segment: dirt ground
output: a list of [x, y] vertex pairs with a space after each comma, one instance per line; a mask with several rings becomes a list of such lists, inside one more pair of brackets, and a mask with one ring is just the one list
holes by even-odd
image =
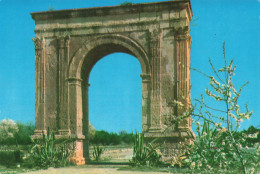
[[148, 172], [130, 171], [117, 171], [118, 167], [104, 166], [101, 167], [97, 166], [86, 165], [84, 166], [77, 167], [59, 168], [50, 168], [47, 170], [42, 170], [26, 173], [27, 174], [148, 174], [167, 174], [164, 172]]
[[[132, 159], [133, 153], [133, 149], [131, 148], [120, 147], [116, 147], [110, 146], [111, 147], [106, 147], [104, 152], [101, 157], [102, 162], [103, 161], [116, 162], [129, 162], [130, 159]], [[90, 151], [90, 154], [92, 154], [92, 148]], [[92, 159], [93, 161], [93, 158]]]
[[[164, 173], [165, 174], [165, 172], [153, 172], [127, 171], [118, 171], [118, 168], [123, 167], [122, 165], [91, 165], [87, 164], [89, 165], [78, 166], [63, 168], [50, 168], [47, 170], [42, 170], [26, 173], [27, 174], [148, 174], [160, 174]], [[101, 161], [99, 162], [116, 162], [114, 163], [121, 162], [129, 162], [129, 161], [132, 157], [133, 153], [133, 149], [129, 147], [119, 146], [106, 146], [104, 152], [101, 156]], [[93, 152], [93, 147], [91, 147], [90, 150], [90, 154], [94, 153]]]

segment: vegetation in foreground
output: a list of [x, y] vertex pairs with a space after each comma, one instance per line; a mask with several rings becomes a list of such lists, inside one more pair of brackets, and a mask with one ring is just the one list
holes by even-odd
[[93, 157], [95, 161], [100, 161], [102, 153], [103, 153], [105, 149], [102, 147], [98, 146], [94, 146]]
[[[41, 168], [56, 167], [60, 167], [70, 165], [69, 158], [73, 151], [73, 145], [72, 140], [68, 139], [60, 138], [56, 139], [54, 134], [48, 130], [46, 135], [42, 134], [41, 140], [35, 140], [31, 139], [31, 135], [33, 135], [34, 129], [34, 125], [30, 123], [25, 124], [20, 122], [16, 123], [12, 120], [3, 119], [0, 123], [0, 169], [1, 173], [4, 171], [8, 172], [20, 173], [32, 170], [36, 170]], [[101, 156], [104, 151], [104, 147], [98, 145], [110, 145], [130, 146], [133, 142], [134, 138], [132, 133], [128, 133], [125, 131], [121, 131], [118, 133], [111, 133], [104, 131], [97, 131], [93, 129], [91, 132], [91, 144], [94, 145], [95, 149], [94, 159], [98, 161], [101, 159]]]
[[[246, 135], [244, 130], [242, 133], [238, 133], [238, 129], [243, 121], [244, 120], [249, 120], [253, 112], [248, 109], [248, 105], [246, 103], [244, 109], [240, 107], [239, 100], [242, 90], [248, 83], [248, 82], [243, 85], [237, 90], [233, 82], [233, 78], [236, 67], [233, 64], [233, 58], [228, 62], [225, 53], [225, 44], [223, 44], [224, 66], [217, 70], [213, 65], [210, 58], [209, 61], [215, 76], [210, 76], [204, 73], [201, 73], [210, 79], [210, 86], [204, 90], [209, 99], [206, 99], [202, 94], [200, 99], [196, 99], [194, 104], [188, 103], [190, 109], [180, 118], [176, 118], [175, 122], [187, 117], [193, 117], [192, 121], [196, 123], [197, 136], [193, 138], [193, 134], [190, 134], [193, 141], [193, 145], [186, 145], [187, 149], [186, 154], [180, 157], [176, 157], [173, 160], [173, 165], [177, 165], [187, 167], [193, 172], [216, 173], [255, 173], [260, 168], [260, 157], [259, 153], [260, 149], [259, 142], [259, 130], [258, 132], [250, 126], [248, 132], [255, 134]], [[179, 107], [183, 107], [186, 103], [184, 104], [179, 101], [175, 101], [176, 105]], [[254, 150], [249, 150], [249, 146], [254, 148]], [[255, 136], [256, 140], [249, 140]], [[193, 68], [196, 71], [201, 72]]]
[[162, 163], [161, 160], [162, 155], [161, 154], [159, 150], [160, 148], [160, 144], [154, 145], [156, 141], [156, 139], [151, 142], [145, 144], [144, 139], [144, 135], [143, 133], [137, 134], [139, 133], [135, 133], [135, 136], [133, 148], [133, 156], [131, 161], [130, 159], [130, 164], [133, 166], [138, 166], [136, 167], [144, 166], [148, 166], [157, 167]]
[[46, 135], [42, 133], [42, 139], [38, 139], [34, 140], [32, 138], [33, 145], [30, 151], [29, 156], [34, 163], [34, 166], [41, 168], [58, 167], [62, 167], [67, 166], [71, 163], [69, 163], [69, 158], [70, 158], [72, 154], [74, 149], [74, 145], [73, 140], [69, 139], [63, 137], [56, 139], [54, 133], [52, 132], [48, 129]]

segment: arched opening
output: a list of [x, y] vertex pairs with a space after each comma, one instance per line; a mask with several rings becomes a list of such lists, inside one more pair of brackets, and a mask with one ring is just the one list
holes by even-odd
[[[130, 137], [128, 133], [134, 132], [136, 130], [141, 133], [142, 129], [142, 80], [140, 76], [141, 72], [141, 67], [139, 61], [133, 56], [123, 53], [113, 53], [104, 57], [95, 64], [90, 73], [89, 80], [88, 94], [89, 122], [96, 128], [96, 138], [92, 135], [93, 131], [85, 132], [85, 137], [89, 136], [89, 149], [84, 149], [90, 151], [90, 158], [93, 159], [92, 153], [94, 145], [106, 145], [106, 150], [102, 156], [102, 159], [105, 159], [111, 162], [128, 162], [132, 153], [129, 147], [129, 139]], [[83, 122], [83, 127], [87, 123]], [[121, 146], [119, 151], [118, 146]], [[89, 154], [86, 151], [85, 154]], [[122, 149], [124, 150], [122, 154]]]
[[[90, 114], [93, 111], [94, 107], [90, 109], [91, 105], [96, 104], [89, 102], [90, 93], [89, 92], [93, 86], [90, 87], [91, 78], [90, 75], [95, 69], [95, 65], [101, 63], [106, 60], [108, 55], [115, 53], [120, 56], [125, 55], [129, 57], [125, 59], [121, 57], [120, 60], [123, 61], [127, 59], [133, 60], [138, 64], [139, 68], [130, 69], [132, 68], [127, 63], [117, 62], [117, 63], [120, 68], [129, 69], [128, 75], [131, 71], [134, 75], [136, 72], [136, 79], [140, 78], [139, 79], [139, 90], [142, 92], [139, 92], [139, 102], [137, 101], [135, 102], [131, 101], [131, 96], [133, 101], [134, 99], [133, 94], [138, 95], [135, 88], [133, 89], [125, 87], [125, 92], [130, 94], [121, 97], [122, 101], [118, 96], [118, 101], [122, 107], [121, 106], [121, 110], [117, 108], [116, 112], [111, 114], [117, 114], [116, 116], [114, 115], [115, 120], [111, 120], [107, 115], [108, 120], [105, 122], [106, 117], [101, 117], [103, 123], [107, 124], [111, 123], [115, 123], [113, 127], [116, 127], [117, 122], [123, 125], [126, 124], [128, 127], [127, 132], [137, 129], [140, 131], [145, 131], [148, 127], [149, 121], [147, 116], [149, 113], [147, 112], [149, 103], [148, 102], [148, 91], [149, 79], [147, 82], [147, 71], [149, 71], [149, 66], [147, 66], [147, 57], [143, 53], [145, 52], [139, 52], [133, 44], [127, 46], [125, 42], [119, 43], [118, 42], [114, 43], [112, 39], [112, 43], [104, 43], [104, 41], [100, 44], [90, 49], [86, 49], [87, 53], [84, 57], [81, 65], [80, 66], [81, 71], [81, 75], [80, 79], [82, 80], [81, 84], [82, 104], [82, 133], [85, 137], [85, 140], [83, 140], [83, 155], [87, 162], [90, 158], [89, 149], [89, 134], [88, 136]], [[132, 121], [123, 120], [124, 120], [119, 113], [125, 114], [127, 112], [123, 109], [128, 107], [132, 107], [132, 110], [128, 115], [123, 115], [128, 119]], [[126, 86], [130, 81], [122, 72], [114, 70], [119, 76], [123, 77]], [[103, 112], [108, 115], [110, 111], [102, 111], [103, 109], [97, 106], [96, 111]], [[138, 124], [139, 121], [139, 128], [133, 127], [131, 130], [130, 128], [134, 122]], [[118, 107], [117, 104], [113, 104], [113, 101], [106, 106]], [[108, 81], [109, 85], [115, 84], [119, 84], [112, 81]], [[119, 131], [120, 127], [119, 128], [110, 131]], [[135, 109], [139, 110], [135, 114]], [[95, 117], [95, 113], [93, 113], [93, 118]], [[104, 78], [102, 83], [105, 83]], [[102, 85], [103, 88], [107, 85]], [[132, 106], [128, 103], [134, 104]]]
[[122, 53], [114, 53], [104, 57], [95, 65], [91, 71], [89, 79], [89, 84], [90, 84], [88, 92], [89, 92], [89, 119], [93, 126], [98, 130], [105, 130], [111, 132], [118, 132], [122, 130], [129, 132], [137, 130], [138, 131], [142, 130], [141, 108], [142, 110], [142, 80], [140, 76], [141, 72], [140, 64], [136, 58], [128, 54]]

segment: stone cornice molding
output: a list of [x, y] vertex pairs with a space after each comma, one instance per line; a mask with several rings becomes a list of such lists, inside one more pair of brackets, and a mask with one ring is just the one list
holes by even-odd
[[140, 12], [152, 12], [183, 8], [187, 9], [189, 20], [191, 20], [193, 14], [192, 13], [191, 5], [190, 0], [176, 0], [174, 1], [157, 2], [153, 3], [146, 3], [134, 4], [126, 6], [127, 5], [111, 6], [104, 7], [84, 8], [80, 9], [62, 10], [49, 11], [41, 12], [37, 12], [31, 13], [33, 19], [36, 20], [51, 20], [62, 19], [80, 17], [102, 16], [111, 15], [115, 15], [130, 14]]
[[[158, 25], [158, 22], [163, 23], [169, 23], [169, 25], [165, 26], [160, 26], [160, 28], [168, 29], [168, 28], [172, 29], [171, 23], [179, 22], [183, 20], [183, 21], [187, 19], [188, 18], [180, 18], [176, 19], [159, 19], [153, 20], [141, 21], [127, 22], [119, 24], [111, 23], [105, 25], [101, 23], [97, 25], [87, 25], [89, 24], [78, 26], [72, 26], [74, 25], [68, 26], [55, 26], [55, 25], [44, 28], [44, 29], [36, 27], [35, 32], [36, 34], [49, 33], [48, 37], [52, 37], [57, 35], [55, 35], [56, 32], [63, 33], [67, 34], [67, 30], [70, 30], [73, 36], [74, 35], [78, 35], [74, 33], [77, 31], [81, 31], [81, 33], [88, 34], [97, 34], [93, 29], [94, 27], [99, 28], [105, 28], [105, 27], [109, 28], [122, 27], [126, 27], [125, 30], [126, 31], [132, 31], [132, 29], [127, 30], [127, 27], [130, 26], [134, 26], [137, 28], [144, 27], [142, 30], [147, 30], [151, 28], [147, 27], [149, 25], [153, 26], [154, 25]], [[100, 32], [103, 33], [103, 34], [108, 33], [105, 31], [104, 32]], [[148, 25], [145, 27], [145, 26], [144, 23]], [[101, 33], [99, 32], [98, 32], [99, 35]]]

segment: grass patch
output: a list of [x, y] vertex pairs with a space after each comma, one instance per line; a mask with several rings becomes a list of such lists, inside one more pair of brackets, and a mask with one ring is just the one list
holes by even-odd
[[1, 165], [0, 166], [0, 173], [3, 174], [12, 174], [10, 173], [15, 174], [25, 173], [27, 172], [34, 171], [37, 169], [32, 169], [24, 168], [20, 167], [22, 168], [15, 166], [8, 167]]
[[22, 159], [21, 161], [21, 152], [18, 150], [14, 150], [16, 151], [0, 151], [0, 164], [8, 167], [16, 165], [16, 163], [21, 163]]

